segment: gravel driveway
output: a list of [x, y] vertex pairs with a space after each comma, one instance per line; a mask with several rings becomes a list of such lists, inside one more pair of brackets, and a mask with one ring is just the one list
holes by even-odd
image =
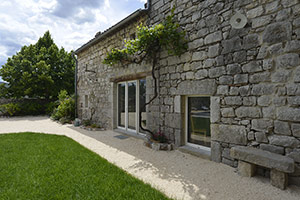
[[144, 146], [142, 140], [130, 137], [125, 139], [121, 139], [114, 137], [121, 134], [111, 131], [88, 131], [69, 125], [61, 125], [52, 121], [46, 117], [20, 117], [16, 118], [0, 118], [0, 133], [12, 133], [29, 131], [55, 134], [69, 137], [123, 169], [134, 176], [150, 184], [170, 197], [187, 200], [192, 199], [232, 200], [239, 199], [244, 200], [248, 199], [267, 200], [300, 200], [300, 188], [295, 186], [289, 186], [288, 189], [283, 191], [270, 185], [269, 179], [259, 177], [247, 178], [237, 175], [234, 168], [218, 163], [196, 157], [176, 150], [171, 152], [157, 151], [152, 150]]

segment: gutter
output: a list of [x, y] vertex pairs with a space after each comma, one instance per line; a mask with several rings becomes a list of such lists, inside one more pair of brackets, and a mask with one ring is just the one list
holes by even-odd
[[85, 44], [76, 50], [74, 53], [77, 54], [83, 51], [96, 43], [102, 39], [108, 36], [119, 29], [123, 26], [127, 24], [131, 21], [138, 17], [143, 15], [147, 13], [150, 9], [150, 4], [151, 0], [147, 0], [147, 4], [145, 9], [139, 9], [122, 20], [108, 29], [102, 33], [97, 33], [95, 37]]
[[74, 83], [75, 89], [75, 120], [78, 116], [77, 115], [77, 79], [78, 65], [78, 61], [74, 52], [72, 52], [72, 57], [75, 61], [75, 85]]

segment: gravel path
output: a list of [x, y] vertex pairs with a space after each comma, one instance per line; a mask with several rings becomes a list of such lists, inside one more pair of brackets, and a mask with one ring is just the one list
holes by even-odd
[[162, 151], [155, 151], [145, 147], [142, 140], [130, 137], [122, 140], [114, 137], [121, 134], [110, 131], [88, 131], [69, 125], [61, 125], [52, 121], [46, 117], [22, 117], [18, 118], [0, 118], [0, 133], [12, 133], [29, 131], [55, 134], [69, 137], [123, 169], [134, 176], [150, 184], [170, 197], [177, 199], [182, 199], [186, 200], [193, 199], [232, 200], [239, 199], [244, 200], [248, 199], [267, 200], [300, 200], [300, 188], [295, 186], [289, 186], [288, 189], [283, 191], [270, 185], [269, 180], [261, 177], [247, 178], [237, 175], [234, 168], [177, 151], [166, 152]]

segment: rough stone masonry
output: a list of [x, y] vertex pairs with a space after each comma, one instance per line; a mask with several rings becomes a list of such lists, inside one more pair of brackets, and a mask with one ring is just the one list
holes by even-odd
[[[113, 129], [116, 125], [114, 121], [115, 115], [116, 83], [110, 82], [110, 78], [152, 70], [149, 64], [118, 66], [112, 68], [102, 64], [105, 53], [113, 47], [121, 47], [124, 38], [129, 38], [138, 23], [143, 21], [149, 25], [158, 24], [170, 11], [170, 7], [176, 5], [175, 14], [183, 30], [187, 32], [189, 50], [180, 57], [170, 56], [164, 50], [160, 55], [158, 75], [159, 79], [159, 97], [147, 109], [147, 126], [155, 130], [160, 130], [168, 135], [169, 139], [175, 143], [177, 147], [185, 145], [184, 97], [188, 95], [203, 95], [210, 96], [211, 104], [211, 159], [220, 162], [236, 167], [238, 162], [230, 156], [230, 149], [235, 146], [250, 146], [292, 158], [295, 162], [295, 172], [291, 174], [289, 178], [290, 182], [300, 185], [300, 30], [300, 0], [152, 0], [150, 10], [147, 15], [132, 23], [110, 36], [78, 54], [79, 66], [79, 81], [78, 85], [79, 97], [79, 112], [81, 118], [90, 118], [101, 123], [108, 128]], [[237, 11], [247, 17], [247, 25], [241, 29], [235, 29], [229, 24], [230, 19]], [[151, 76], [147, 76], [147, 92], [148, 99], [153, 93], [153, 85]], [[87, 94], [89, 99], [89, 106], [84, 106], [84, 98]], [[94, 70], [94, 74], [85, 69]]]

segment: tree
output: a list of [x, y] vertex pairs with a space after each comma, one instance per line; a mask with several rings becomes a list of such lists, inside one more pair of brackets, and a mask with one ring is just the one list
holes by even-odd
[[20, 51], [7, 60], [6, 64], [4, 64], [0, 70], [0, 75], [4, 81], [8, 82], [8, 85], [0, 84], [0, 97], [13, 98], [17, 99], [26, 97], [50, 100], [55, 100], [59, 92], [64, 89], [71, 94], [74, 92], [74, 82], [75, 64], [72, 58], [71, 52], [69, 53], [63, 48], [59, 49], [52, 39], [49, 31], [48, 31], [39, 39], [36, 44], [32, 44], [28, 46], [23, 46]]

